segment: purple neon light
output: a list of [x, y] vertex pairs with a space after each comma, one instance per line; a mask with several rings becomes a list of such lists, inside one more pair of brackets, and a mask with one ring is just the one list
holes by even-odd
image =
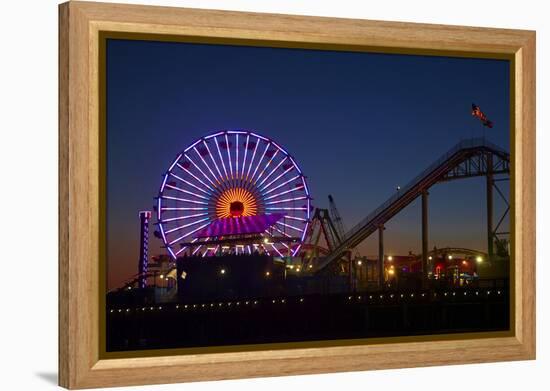
[[265, 185], [259, 190], [262, 191], [263, 191], [267, 189], [268, 188], [279, 179], [286, 174], [291, 170], [292, 170], [292, 167], [287, 168], [284, 172], [279, 175], [273, 180], [266, 185]]
[[270, 145], [270, 143], [267, 143], [263, 153], [257, 164], [255, 169], [250, 179], [255, 181], [253, 182], [256, 183], [256, 180], [254, 180], [255, 175], [263, 160], [268, 149]]
[[167, 172], [164, 176], [164, 177], [163, 181], [161, 185], [160, 192], [164, 191], [164, 188], [166, 184], [168, 177], [169, 174]]
[[207, 216], [206, 218], [200, 219], [195, 221], [191, 223], [185, 224], [181, 226], [176, 227], [166, 231], [165, 233], [168, 234], [183, 229], [196, 225], [204, 221], [210, 220], [209, 219]]
[[256, 137], [265, 141], [270, 141], [269, 139], [253, 132], [250, 132], [250, 134]]
[[207, 223], [183, 235], [169, 243], [169, 245], [173, 245], [173, 244], [178, 242], [187, 237], [188, 237], [198, 231], [210, 224], [211, 223]]
[[261, 139], [257, 138], [255, 145], [254, 151], [251, 159], [249, 165], [246, 176], [247, 178], [248, 179], [253, 163], [256, 153], [257, 150], [259, 145], [260, 140]]
[[305, 181], [305, 179], [302, 175], [302, 180], [305, 191], [308, 196], [309, 196], [309, 191], [307, 185]]
[[204, 137], [204, 141], [205, 140], [221, 135], [225, 133], [222, 131], [220, 132], [218, 132], [214, 134]]
[[228, 181], [229, 177], [227, 173], [227, 170], [225, 165], [224, 162], [219, 145], [217, 138], [218, 137], [214, 138], [215, 143], [217, 148], [218, 154], [223, 167], [226, 179], [227, 179]]
[[157, 220], [161, 221], [161, 198], [160, 196], [157, 200]]
[[271, 141], [274, 145], [286, 155], [288, 156], [289, 155], [287, 151], [276, 143], [277, 142]]
[[282, 253], [271, 243], [272, 244], [270, 244], [273, 249], [279, 254], [279, 256], [283, 257]]
[[299, 207], [268, 207], [265, 209], [270, 210], [305, 210], [309, 208]]
[[225, 134], [226, 145], [227, 149], [228, 159], [229, 163], [230, 173], [231, 178], [233, 178], [232, 164], [231, 157], [230, 148], [227, 134]]
[[295, 180], [301, 176], [299, 175], [297, 175], [293, 177], [282, 183], [278, 185], [272, 189], [262, 194], [264, 195], [264, 196], [272, 192], [289, 183]]
[[199, 178], [196, 176], [186, 168], [181, 165], [178, 163], [177, 165], [180, 169], [188, 174], [198, 181], [200, 183], [206, 187], [213, 191], [216, 191], [212, 187], [204, 182]]
[[289, 157], [292, 162], [294, 166], [301, 175], [302, 173], [300, 169], [292, 157]]
[[185, 154], [184, 156], [192, 163], [194, 167], [198, 169], [201, 174], [215, 187], [216, 186], [212, 181], [202, 170], [191, 158], [189, 155]]
[[201, 140], [200, 139], [196, 141], [191, 145], [184, 150], [184, 154], [185, 153], [197, 145]]
[[241, 173], [241, 177], [244, 178], [244, 170], [246, 165], [246, 161], [248, 148], [250, 135], [248, 133], [247, 135], [245, 147], [243, 162], [242, 167]]
[[181, 198], [169, 196], [162, 196], [163, 199], [167, 199], [177, 201], [193, 203], [197, 204], [208, 205], [208, 202], [202, 201], [193, 200], [189, 199]]
[[[175, 254], [172, 252], [170, 253], [174, 254], [174, 257], [175, 258], [182, 252], [187, 248], [187, 246], [183, 246], [180, 250], [178, 250]], [[197, 241], [197, 239], [195, 239], [190, 242], [193, 243]], [[167, 248], [170, 249], [170, 247]]]
[[[216, 182], [218, 182], [219, 183], [216, 176], [213, 171], [212, 171], [210, 167], [206, 162], [205, 160], [195, 147], [194, 150], [199, 157], [203, 163], [207, 168]], [[215, 186], [215, 185], [212, 181], [211, 183]]]
[[183, 154], [179, 154], [178, 156], [173, 162], [169, 168], [168, 171], [171, 171], [181, 158]]
[[[175, 178], [188, 185], [204, 193], [205, 194], [210, 195], [211, 193], [203, 189], [180, 177], [172, 172], [171, 171], [170, 175]], [[201, 198], [208, 199], [204, 197], [194, 193], [189, 193], [191, 194]], [[165, 186], [169, 186], [171, 185], [167, 185]]]
[[306, 222], [309, 220], [303, 218], [292, 216], [286, 215], [285, 218], [299, 221]]
[[292, 225], [277, 221], [279, 222], [275, 223], [286, 227], [287, 227], [291, 229], [293, 229], [299, 232], [302, 232], [302, 229], [299, 228]]
[[187, 194], [195, 196], [203, 199], [207, 200], [209, 199], [205, 197], [200, 195], [178, 187], [170, 185], [166, 185], [166, 189], [167, 188], [177, 191]]
[[239, 142], [239, 133], [237, 133], [236, 136], [236, 176], [238, 179], [239, 165], [238, 167], [239, 157], [239, 148], [238, 150]]
[[306, 195], [302, 197], [289, 198], [285, 199], [276, 201], [267, 202], [266, 205], [278, 204], [281, 203], [290, 202], [294, 201], [307, 199]]
[[304, 189], [304, 187], [303, 186], [299, 186], [288, 190], [270, 196], [265, 198], [265, 200], [267, 200], [275, 198], [279, 196], [287, 194], [292, 192], [297, 191]]
[[249, 216], [233, 217], [217, 219], [211, 222], [209, 226], [197, 233], [195, 237], [199, 238], [241, 235], [257, 234], [263, 232], [268, 228], [274, 225], [279, 220], [283, 218], [285, 214], [279, 213], [270, 214]]
[[280, 167], [287, 159], [287, 157], [285, 157], [285, 158], [281, 160], [271, 172], [265, 177], [264, 178], [258, 185], [259, 186], [260, 186]]
[[204, 213], [200, 213], [187, 216], [182, 216], [166, 219], [159, 221], [161, 223], [166, 223], [181, 220], [198, 217], [201, 217], [209, 214], [206, 212]]
[[[282, 231], [275, 226], [270, 227], [274, 229], [284, 236], [288, 237], [289, 238], [292, 236], [288, 234], [283, 231]], [[269, 234], [270, 235], [272, 235], [268, 232], [270, 231], [265, 230], [265, 232]]]
[[165, 211], [183, 211], [202, 210], [206, 210], [209, 208], [203, 207], [163, 207], [162, 210]]
[[[264, 173], [268, 168], [274, 159], [277, 155], [279, 151], [280, 150], [276, 150], [272, 157], [269, 160], [263, 169], [260, 173], [257, 179], [257, 180], [261, 180], [260, 179]], [[257, 185], [260, 186], [261, 184], [261, 183]], [[263, 181], [262, 182], [263, 184]]]
[[208, 152], [208, 154], [214, 165], [219, 175], [219, 178], [222, 178], [223, 176], [212, 154], [206, 141], [203, 141], [203, 143], [205, 146]]

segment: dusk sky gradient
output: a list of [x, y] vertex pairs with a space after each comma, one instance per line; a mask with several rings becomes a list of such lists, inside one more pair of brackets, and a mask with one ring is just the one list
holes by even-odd
[[[164, 173], [177, 154], [201, 136], [225, 129], [249, 129], [273, 139], [293, 155], [307, 177], [314, 206], [328, 207], [327, 195], [332, 193], [348, 230], [393, 194], [398, 185], [403, 186], [461, 139], [483, 136], [481, 123], [470, 115], [470, 104], [475, 101], [495, 124], [494, 128], [485, 130], [486, 139], [507, 150], [510, 146], [509, 119], [509, 61], [494, 60], [215, 45], [119, 40], [107, 40], [107, 255], [108, 288], [116, 287], [136, 273], [139, 254], [139, 211], [152, 209]], [[437, 185], [430, 190], [430, 248], [452, 246], [486, 250], [485, 178], [474, 178]], [[385, 242], [387, 254], [419, 253], [421, 248], [420, 199], [416, 201], [386, 224]], [[377, 238], [375, 234], [357, 248], [362, 255], [377, 254]], [[150, 255], [162, 253], [161, 241], [150, 234]], [[504, 207], [497, 202], [495, 215]], [[508, 194], [508, 182], [500, 187]]]

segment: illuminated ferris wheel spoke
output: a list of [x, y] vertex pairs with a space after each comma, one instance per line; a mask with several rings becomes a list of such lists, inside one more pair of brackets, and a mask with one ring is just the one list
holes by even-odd
[[[194, 150], [210, 173], [218, 185], [219, 183], [219, 182], [216, 176], [210, 167], [206, 162], [202, 155], [200, 154], [196, 147], [195, 146]], [[217, 186], [211, 181], [210, 182], [214, 185], [212, 186]]]
[[[209, 196], [210, 196], [210, 192], [201, 188], [186, 180], [180, 177], [172, 172], [170, 172], [170, 175], [176, 179], [194, 188], [199, 191], [200, 191]], [[207, 199], [209, 199], [205, 197], [198, 194], [186, 191], [183, 191], [183, 192], [194, 195], [200, 198]], [[167, 184], [166, 186], [171, 188], [175, 190], [175, 186], [169, 185]], [[182, 189], [177, 188], [181, 191]]]
[[[275, 226], [272, 227], [272, 228], [284, 236], [289, 237], [287, 238], [291, 238], [291, 235], [288, 234], [283, 231], [282, 231]], [[273, 237], [273, 235], [271, 235], [271, 233], [267, 230], [263, 231], [265, 232], [269, 235]]]
[[262, 188], [260, 188], [260, 191], [264, 191], [268, 188], [274, 183], [289, 172], [293, 169], [292, 165], [291, 167], [287, 168], [284, 172], [280, 174], [274, 179]]
[[264, 196], [286, 185], [299, 178], [300, 176], [301, 175], [297, 175], [280, 184], [268, 191], [262, 194], [264, 195]]
[[[256, 182], [260, 180], [262, 176], [268, 168], [277, 155], [279, 151], [280, 150], [276, 150], [266, 164], [258, 176]], [[260, 184], [257, 185], [260, 186]]]
[[230, 176], [232, 180], [233, 178], [232, 164], [230, 148], [227, 132], [225, 135], [226, 146], [228, 157], [230, 172]]
[[260, 140], [260, 138], [257, 138], [256, 141], [252, 157], [249, 164], [246, 176], [246, 177], [248, 181], [249, 176], [254, 160], [259, 144]]
[[302, 210], [304, 211], [308, 209], [304, 207], [268, 207], [265, 209], [270, 210]]
[[297, 227], [293, 226], [292, 225], [281, 222], [277, 222], [276, 224], [287, 227], [294, 230], [300, 232], [300, 234], [303, 230]]
[[209, 199], [203, 196], [192, 192], [184, 189], [179, 188], [179, 187], [167, 184], [166, 187], [173, 190], [184, 193], [185, 194], [193, 195], [193, 196], [207, 200]]
[[286, 216], [285, 217], [285, 218], [295, 220], [304, 222], [308, 222], [308, 220], [304, 218], [298, 217], [288, 215]]
[[[192, 253], [192, 255], [195, 255], [199, 250], [199, 249], [203, 247], [203, 245], [199, 245]], [[208, 238], [204, 241], [207, 242], [208, 242], [209, 238]]]
[[304, 189], [304, 187], [300, 185], [288, 190], [283, 191], [279, 193], [275, 194], [265, 198], [265, 200], [268, 200], [279, 197], [280, 196]]
[[209, 225], [211, 223], [206, 223], [189, 232], [170, 242], [167, 244], [172, 245], [180, 241], [183, 239], [188, 237], [194, 233]]
[[267, 202], [266, 205], [270, 205], [283, 203], [296, 201], [299, 200], [304, 200], [308, 198], [305, 196], [301, 197], [289, 198], [285, 199], [276, 201]]
[[203, 140], [203, 143], [207, 151], [209, 156], [217, 171], [219, 175], [218, 179], [223, 180], [223, 176], [211, 152], [207, 143], [206, 144], [206, 140]]
[[227, 180], [229, 180], [229, 178], [226, 167], [224, 163], [224, 162], [219, 145], [218, 140], [217, 142], [217, 137], [214, 138], [217, 149], [221, 163], [222, 163], [222, 167], [223, 167], [226, 179]]
[[209, 208], [203, 207], [162, 207], [161, 210], [164, 211], [191, 211], [206, 210]]
[[[174, 254], [172, 250], [169, 246], [168, 248], [170, 253], [174, 255], [172, 256], [175, 258], [182, 252], [186, 249], [187, 249], [187, 246], [183, 246], [182, 248], [175, 253]], [[195, 243], [198, 239], [196, 238], [192, 240], [191, 243]]]
[[164, 219], [158, 222], [164, 224], [170, 222], [188, 219], [192, 218], [205, 216], [209, 214], [206, 211], [205, 213], [201, 213], [189, 215], [180, 216], [172, 218]]
[[186, 224], [173, 228], [169, 230], [165, 231], [165, 234], [169, 234], [176, 231], [190, 227], [201, 223], [202, 222], [209, 220], [209, 219], [207, 216], [206, 218], [200, 219], [195, 221], [191, 223]]
[[282, 253], [274, 246], [275, 245], [271, 243], [270, 246], [278, 253], [280, 257], [283, 257]]
[[250, 179], [252, 181], [255, 183], [256, 183], [256, 179], [255, 181], [254, 178], [263, 160], [270, 145], [270, 143], [267, 143], [262, 155], [261, 156]]
[[204, 201], [200, 201], [182, 198], [169, 196], [162, 196], [163, 199], [178, 201], [183, 202], [187, 202], [197, 204], [208, 205], [208, 202]]
[[246, 164], [247, 154], [249, 142], [250, 135], [248, 134], [247, 134], [245, 146], [244, 151], [244, 156], [242, 166], [241, 174], [241, 178], [245, 179], [244, 178], [244, 172]]
[[238, 167], [239, 157], [239, 147], [238, 149], [239, 143], [239, 135], [237, 132], [236, 137], [236, 141], [235, 145], [236, 149], [236, 157], [235, 164], [236, 170], [235, 168], [236, 175], [235, 175], [238, 179], [239, 165]]
[[204, 177], [204, 178], [212, 184], [212, 186], [216, 187], [216, 186], [212, 181], [204, 172], [194, 161], [195, 160], [191, 159], [190, 155], [185, 154], [184, 156], [189, 160], [192, 164]]
[[201, 184], [206, 187], [212, 191], [215, 191], [215, 189], [211, 187], [207, 184], [204, 182], [190, 171], [178, 163], [177, 166], [183, 171], [191, 176]]
[[283, 157], [285, 158], [281, 160], [270, 173], [266, 176], [264, 178], [258, 185], [259, 186], [261, 186], [265, 181], [271, 177], [275, 172], [287, 159], [287, 157]]

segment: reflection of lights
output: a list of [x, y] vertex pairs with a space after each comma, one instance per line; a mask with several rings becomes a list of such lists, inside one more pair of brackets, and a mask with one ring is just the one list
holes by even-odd
[[483, 258], [481, 256], [477, 256], [476, 258], [476, 262], [481, 263], [483, 262]]
[[465, 260], [463, 260], [462, 263], [463, 265], [467, 265], [467, 261]]
[[388, 272], [389, 275], [394, 275], [395, 274], [395, 270], [393, 269], [389, 269]]

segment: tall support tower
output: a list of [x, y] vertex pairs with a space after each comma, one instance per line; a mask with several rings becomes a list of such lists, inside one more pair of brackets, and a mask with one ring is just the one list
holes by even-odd
[[332, 195], [328, 195], [331, 216], [333, 220], [339, 236], [340, 240], [344, 240], [345, 230], [342, 218], [337, 208], [333, 198]]
[[139, 211], [140, 225], [140, 254], [138, 266], [138, 288], [145, 288], [147, 285], [147, 281], [146, 277], [148, 266], [148, 249], [149, 227], [149, 223], [151, 216], [151, 211]]

